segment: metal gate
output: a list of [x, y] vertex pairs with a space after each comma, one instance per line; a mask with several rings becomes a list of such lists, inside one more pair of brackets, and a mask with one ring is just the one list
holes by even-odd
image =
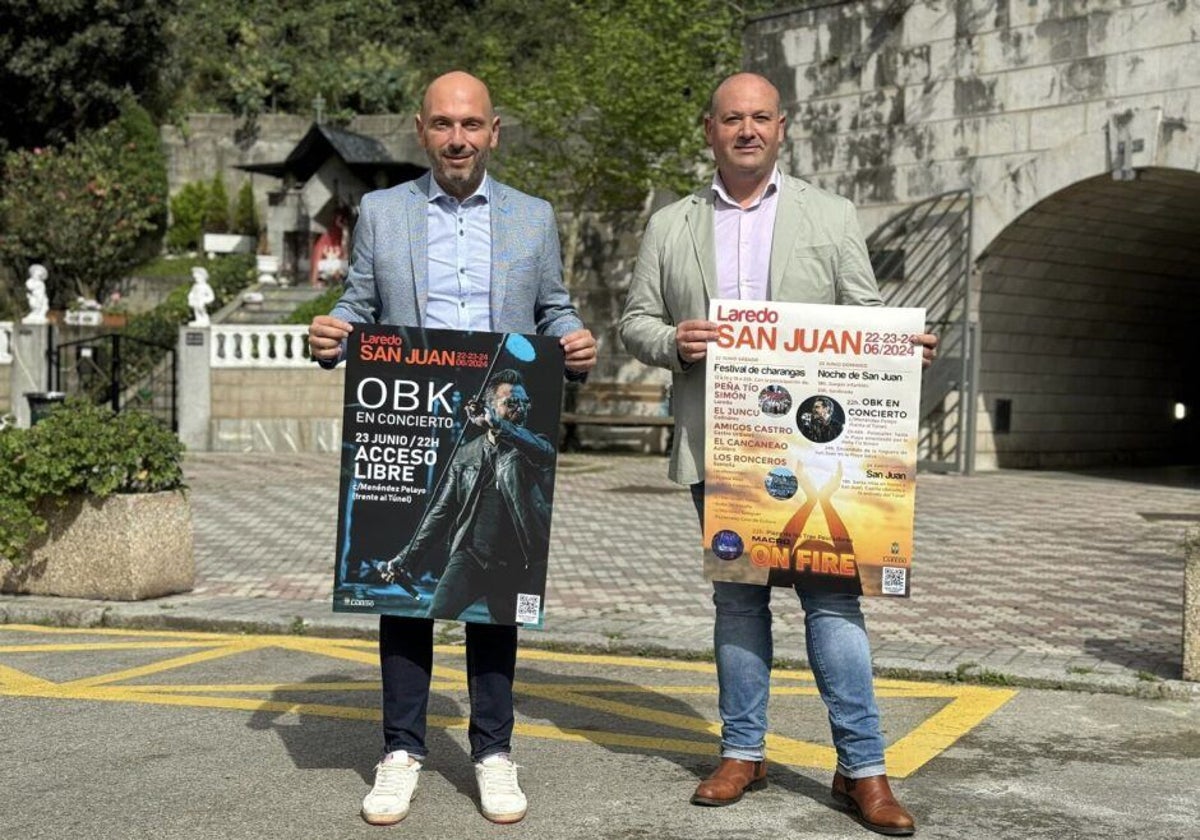
[[938, 356], [922, 377], [921, 424], [918, 448], [919, 466], [937, 471], [973, 472], [975, 449], [975, 410], [978, 369], [978, 327], [970, 316], [969, 294], [971, 258], [972, 195], [968, 189], [940, 194], [905, 209], [876, 229], [866, 241], [883, 298], [888, 306], [925, 307], [928, 328], [939, 336]]
[[113, 333], [53, 345], [48, 353], [50, 388], [72, 396], [79, 396], [97, 404], [107, 404], [116, 412], [135, 409], [156, 417], [178, 432], [175, 348]]

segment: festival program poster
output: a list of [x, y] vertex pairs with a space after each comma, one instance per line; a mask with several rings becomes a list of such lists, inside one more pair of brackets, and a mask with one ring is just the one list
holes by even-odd
[[924, 331], [924, 309], [712, 300], [709, 314], [720, 336], [708, 349], [704, 548], [704, 570], [707, 579], [809, 588], [869, 595], [909, 596], [910, 589], [921, 368], [921, 351], [909, 338]]
[[335, 554], [334, 611], [452, 619], [538, 628], [542, 626], [564, 363], [560, 342], [554, 337], [382, 326], [356, 325], [347, 342], [339, 516]]

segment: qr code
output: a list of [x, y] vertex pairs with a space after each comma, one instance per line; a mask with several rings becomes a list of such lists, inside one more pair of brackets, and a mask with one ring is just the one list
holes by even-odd
[[538, 623], [539, 619], [540, 604], [541, 596], [534, 594], [527, 594], [521, 593], [516, 596], [517, 600], [516, 605], [516, 621], [523, 623], [530, 623], [534, 624]]
[[903, 567], [889, 567], [885, 566], [882, 570], [882, 590], [883, 594], [892, 595], [904, 595], [906, 591], [906, 581], [907, 569]]

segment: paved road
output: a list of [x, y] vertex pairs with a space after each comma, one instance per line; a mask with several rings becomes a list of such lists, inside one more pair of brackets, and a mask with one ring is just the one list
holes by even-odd
[[[379, 747], [372, 618], [329, 611], [338, 466], [330, 456], [189, 455], [199, 577], [195, 592], [139, 605], [43, 598], [0, 597], [0, 837], [33, 840], [73, 833], [98, 838], [378, 837], [356, 814]], [[1179, 678], [1183, 532], [1200, 512], [1200, 480], [1186, 469], [1166, 474], [993, 473], [970, 478], [928, 475], [919, 477], [914, 594], [908, 602], [867, 600], [892, 774], [927, 838], [1192, 837], [1199, 821], [1200, 693]], [[870, 836], [832, 807], [826, 792], [831, 761], [823, 712], [806, 672], [780, 673], [772, 706], [771, 787], [730, 809], [694, 809], [685, 800], [713, 762], [715, 705], [708, 596], [694, 561], [696, 538], [688, 494], [666, 483], [662, 458], [573, 455], [563, 459], [555, 514], [548, 630], [524, 632], [518, 698], [518, 756], [532, 804], [528, 820], [508, 829], [489, 826], [478, 814], [461, 719], [466, 705], [458, 624], [441, 623], [430, 759], [412, 816], [392, 832], [425, 838], [489, 836], [645, 840], [811, 836], [838, 840]], [[804, 650], [800, 611], [781, 597], [777, 611], [777, 655], [799, 664]], [[903, 682], [903, 672], [971, 677], [975, 682]], [[1010, 687], [1046, 684], [1180, 699]], [[177, 635], [181, 628], [237, 630], [234, 636]], [[77, 630], [22, 626], [22, 622], [76, 625]], [[660, 650], [677, 657], [659, 661], [645, 654]], [[549, 648], [588, 650], [572, 657]], [[144, 636], [131, 628], [165, 628]]]
[[[907, 600], [865, 599], [876, 665], [885, 673], [951, 674], [1103, 690], [1188, 693], [1197, 686], [1181, 683], [1182, 537], [1200, 518], [1200, 469], [1114, 473], [996, 472], [967, 477], [926, 474], [918, 478], [913, 598]], [[375, 623], [367, 616], [333, 615], [329, 609], [339, 467], [330, 455], [190, 454], [185, 465], [193, 501], [199, 577], [196, 591], [149, 604], [121, 605], [0, 596], [0, 621], [103, 621], [128, 627], [167, 622], [180, 626], [371, 634]], [[554, 515], [547, 630], [525, 632], [524, 643], [701, 653], [711, 649], [711, 603], [698, 568], [696, 523], [687, 491], [667, 482], [661, 456], [584, 455], [561, 457]], [[776, 596], [777, 657], [804, 662], [802, 612], [782, 592]], [[455, 639], [459, 625], [446, 624], [446, 639]]]
[[[377, 675], [373, 645], [361, 640], [83, 629], [75, 631], [3, 625], [0, 639], [0, 838], [20, 840], [81, 836], [101, 840], [163, 840], [393, 837], [642, 840], [790, 837], [860, 840], [871, 835], [834, 808], [828, 796], [828, 726], [808, 672], [779, 672], [773, 697], [770, 787], [727, 809], [693, 808], [686, 799], [712, 764], [715, 691], [711, 665], [677, 660], [525, 651], [518, 673], [516, 754], [531, 803], [529, 817], [517, 826], [493, 827], [479, 816], [462, 717], [467, 704], [461, 648], [443, 645], [438, 650], [431, 708], [430, 754], [410, 818], [392, 830], [367, 827], [356, 815], [378, 748]], [[1148, 840], [1193, 837], [1200, 813], [1194, 782], [1200, 774], [1200, 702], [883, 679], [878, 684], [896, 787], [920, 820], [920, 836], [930, 839], [1136, 837]]]

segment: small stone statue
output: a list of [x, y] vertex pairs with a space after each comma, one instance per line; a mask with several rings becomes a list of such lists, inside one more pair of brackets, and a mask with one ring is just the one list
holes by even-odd
[[192, 272], [193, 284], [188, 294], [188, 304], [193, 313], [193, 319], [188, 326], [210, 326], [210, 320], [206, 307], [215, 300], [215, 295], [208, 282], [209, 276], [207, 270], [201, 267], [193, 267]]
[[42, 264], [32, 264], [29, 268], [29, 276], [25, 284], [30, 312], [22, 320], [23, 324], [47, 324], [47, 314], [49, 307], [49, 300], [46, 290], [47, 270]]

